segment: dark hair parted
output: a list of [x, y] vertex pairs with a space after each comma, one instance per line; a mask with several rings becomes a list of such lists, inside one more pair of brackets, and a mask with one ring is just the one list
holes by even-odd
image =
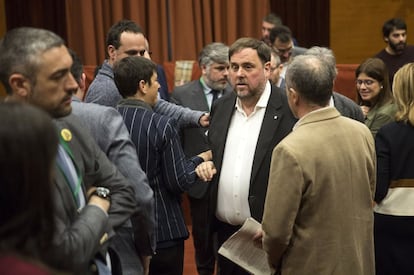
[[332, 95], [333, 86], [333, 82], [335, 78], [335, 73], [326, 61], [314, 55], [299, 55], [294, 58], [292, 62], [288, 67], [286, 74], [286, 82], [287, 88], [294, 88], [307, 102], [323, 107], [327, 105]]
[[37, 259], [44, 259], [53, 254], [50, 250], [55, 228], [53, 196], [52, 192], [53, 184], [53, 169], [57, 151], [58, 139], [56, 130], [49, 115], [34, 106], [13, 102], [0, 103], [0, 115], [1, 119], [0, 130], [0, 180], [1, 184], [0, 201], [0, 252], [11, 252]]
[[23, 27], [9, 30], [0, 42], [0, 79], [9, 95], [13, 92], [9, 84], [9, 78], [12, 74], [17, 73], [21, 74], [28, 79], [35, 85], [37, 73], [41, 58], [40, 54], [52, 48], [64, 45], [63, 39], [54, 33], [50, 31], [42, 29], [27, 27]]
[[129, 20], [122, 20], [112, 25], [108, 32], [106, 40], [106, 48], [110, 45], [114, 46], [117, 50], [121, 45], [120, 41], [120, 37], [123, 32], [142, 33], [143, 35], [143, 31], [142, 28], [133, 21]]
[[138, 89], [139, 82], [142, 80], [150, 85], [151, 85], [151, 78], [157, 69], [155, 63], [148, 59], [144, 57], [138, 56], [131, 56], [122, 59], [115, 63], [113, 68], [114, 74], [114, 80], [119, 92], [123, 98], [129, 97], [135, 95]]
[[[382, 87], [374, 102], [370, 102], [370, 106], [372, 107], [376, 105], [381, 106], [388, 102], [392, 101], [393, 98], [390, 85], [389, 78], [388, 70], [385, 64], [381, 59], [377, 58], [368, 58], [362, 63], [358, 66], [355, 72], [356, 79], [362, 73], [363, 73], [379, 82]], [[357, 104], [363, 104], [361, 103], [367, 104], [362, 99], [358, 91], [357, 92]]]
[[397, 30], [407, 30], [407, 26], [404, 20], [400, 18], [394, 18], [387, 20], [384, 24], [382, 28], [383, 37], [389, 37], [392, 31]]
[[271, 48], [262, 41], [252, 38], [244, 37], [237, 40], [230, 46], [229, 51], [229, 58], [231, 58], [235, 53], [239, 52], [244, 49], [249, 48], [256, 50], [257, 53], [263, 65], [264, 64], [270, 61], [271, 57]]

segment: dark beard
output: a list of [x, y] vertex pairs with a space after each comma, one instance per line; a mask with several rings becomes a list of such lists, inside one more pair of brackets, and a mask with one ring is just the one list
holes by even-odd
[[389, 42], [389, 45], [390, 47], [397, 55], [402, 54], [406, 47], [406, 42], [402, 42], [395, 44], [391, 42]]

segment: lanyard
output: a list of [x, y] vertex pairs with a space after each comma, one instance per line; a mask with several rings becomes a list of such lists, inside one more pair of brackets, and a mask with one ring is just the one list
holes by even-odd
[[72, 191], [72, 194], [79, 208], [80, 204], [79, 201], [79, 194], [81, 186], [82, 181], [82, 177], [78, 168], [74, 160], [73, 154], [70, 148], [67, 143], [62, 137], [63, 136], [59, 135], [60, 143], [65, 151], [68, 155], [69, 156], [76, 171], [77, 177], [77, 181], [74, 188], [70, 182], [69, 177], [59, 164], [58, 167], [59, 169], [62, 173], [67, 183]]

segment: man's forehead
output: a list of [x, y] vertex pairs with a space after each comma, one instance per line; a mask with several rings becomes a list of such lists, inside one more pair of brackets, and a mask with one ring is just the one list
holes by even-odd
[[401, 34], [405, 34], [406, 32], [406, 30], [402, 29], [398, 29], [394, 28], [392, 32], [391, 31], [390, 35]]

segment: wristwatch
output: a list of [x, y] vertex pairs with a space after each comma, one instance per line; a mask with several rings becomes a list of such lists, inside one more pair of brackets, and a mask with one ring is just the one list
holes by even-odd
[[93, 195], [95, 195], [99, 197], [107, 200], [110, 201], [110, 190], [108, 188], [104, 187], [96, 187], [95, 191], [92, 193], [91, 194], [89, 198]]

